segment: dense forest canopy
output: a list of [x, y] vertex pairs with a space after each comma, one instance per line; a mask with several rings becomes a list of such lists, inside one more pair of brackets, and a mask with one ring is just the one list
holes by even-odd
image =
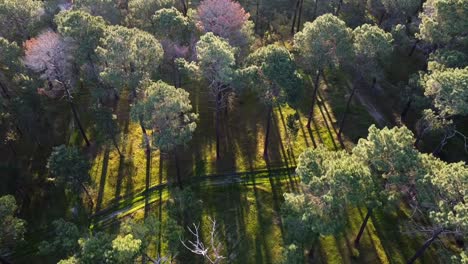
[[0, 259], [0, 263], [293, 263], [468, 263], [468, 51], [468, 0], [11, 0], [0, 0]]

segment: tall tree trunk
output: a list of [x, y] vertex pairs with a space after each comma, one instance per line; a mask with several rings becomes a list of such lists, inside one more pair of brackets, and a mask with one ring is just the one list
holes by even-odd
[[85, 192], [89, 200], [90, 206], [90, 211], [92, 212], [94, 207], [94, 203], [90, 194], [88, 190], [85, 185], [81, 182], [80, 183], [80, 184], [82, 188]]
[[5, 98], [8, 100], [12, 99], [11, 98], [9, 93], [8, 90], [4, 84], [0, 81], [0, 86]]
[[310, 126], [313, 116], [314, 109], [315, 103], [317, 96], [317, 92], [318, 92], [320, 77], [321, 72], [320, 68], [317, 72], [314, 83], [314, 89], [312, 99], [312, 104], [310, 109], [307, 125], [310, 129]]
[[90, 143], [87, 137], [80, 120], [76, 109], [74, 104], [68, 91], [68, 89], [66, 89], [67, 96], [69, 104], [71, 108], [76, 124], [77, 124], [81, 134], [86, 143], [87, 147], [91, 146], [90, 145]]
[[409, 54], [407, 55], [410, 57], [411, 57], [416, 49], [417, 45], [420, 41], [419, 39], [415, 41], [411, 49]]
[[265, 137], [264, 146], [264, 151], [263, 155], [267, 160], [268, 156], [268, 144], [270, 132], [271, 122], [272, 114], [273, 110], [271, 104], [269, 107], [268, 105], [267, 124]]
[[183, 186], [180, 173], [180, 168], [178, 154], [177, 150], [174, 150], [174, 158], [176, 169], [176, 173], [178, 185], [181, 190], [183, 189]]
[[418, 147], [419, 143], [422, 139], [424, 136], [427, 130], [428, 129], [424, 129], [420, 132], [422, 133], [418, 133], [415, 141], [414, 146], [416, 148]]
[[216, 115], [215, 119], [216, 133], [216, 159], [219, 160], [220, 158], [220, 111], [221, 111], [220, 107], [221, 101], [220, 103], [221, 98], [221, 94], [218, 92], [216, 100]]
[[183, 14], [186, 18], [187, 14], [187, 9], [188, 11], [187, 5], [185, 0], [181, 0], [183, 10]]
[[293, 20], [292, 22], [291, 31], [291, 35], [294, 35], [295, 31], [295, 27], [296, 23], [297, 13], [299, 9], [300, 1], [302, 0], [297, 0], [296, 2], [296, 6], [294, 10]]
[[382, 12], [382, 13], [379, 19], [378, 23], [379, 27], [382, 23], [385, 16], [385, 12]]
[[256, 3], [256, 12], [255, 17], [256, 17], [255, 19], [254, 32], [258, 34], [259, 17], [259, 14], [260, 0], [257, 0]]
[[146, 199], [145, 203], [144, 216], [145, 220], [148, 215], [149, 208], [148, 207], [147, 199], [148, 195], [148, 191], [150, 187], [150, 183], [151, 163], [151, 150], [149, 140], [149, 138], [143, 125], [141, 121], [140, 120], [141, 128], [143, 133], [145, 145], [146, 163], [146, 167], [145, 188], [145, 193]]
[[303, 1], [305, 0], [300, 0], [300, 4], [299, 9], [298, 19], [297, 23], [296, 32], [299, 32], [300, 31], [301, 23], [302, 13], [303, 5]]
[[343, 0], [340, 0], [334, 14], [336, 16], [338, 16], [343, 2]]
[[440, 228], [433, 233], [430, 239], [427, 240], [424, 244], [415, 254], [410, 260], [408, 260], [407, 264], [413, 264], [416, 260], [422, 256], [425, 251], [438, 237], [444, 230], [441, 228]]
[[371, 91], [374, 91], [376, 84], [377, 80], [374, 76], [372, 79], [372, 82]]
[[351, 102], [355, 92], [357, 88], [357, 86], [356, 84], [353, 88], [351, 93], [349, 97], [347, 102], [345, 111], [342, 118], [341, 118], [338, 135], [338, 140], [342, 141], [341, 135], [344, 127], [345, 120], [349, 111]]
[[448, 138], [447, 132], [446, 132], [443, 137], [439, 144], [438, 145], [433, 151], [432, 153], [434, 156], [438, 156], [442, 150], [443, 148], [447, 143], [447, 136]]
[[413, 98], [410, 98], [404, 108], [400, 116], [402, 120], [406, 119], [406, 117], [411, 107], [412, 101], [413, 103]]
[[318, 2], [320, 0], [315, 0], [314, 7], [313, 15], [313, 19], [314, 21], [317, 17]]
[[114, 147], [115, 147], [118, 152], [119, 156], [122, 157], [123, 155], [120, 150], [118, 146], [117, 141], [114, 135], [112, 135], [112, 139]]
[[360, 240], [362, 236], [369, 219], [372, 214], [372, 209], [368, 209], [367, 213], [362, 223], [358, 234], [355, 239], [354, 244], [355, 247], [358, 247], [360, 242]]

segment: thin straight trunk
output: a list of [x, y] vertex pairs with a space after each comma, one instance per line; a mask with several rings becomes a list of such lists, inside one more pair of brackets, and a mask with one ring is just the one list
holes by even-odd
[[417, 149], [417, 147], [424, 136], [426, 132], [426, 129], [424, 129], [421, 133], [417, 135], [414, 145], [414, 147], [416, 147]]
[[10, 149], [13, 154], [13, 157], [16, 158], [17, 154], [16, 150], [15, 149], [10, 141], [8, 141], [8, 145]]
[[376, 85], [377, 79], [374, 77], [373, 76], [372, 82], [371, 91], [374, 91]]
[[80, 183], [80, 184], [82, 188], [85, 192], [89, 200], [90, 206], [91, 207], [90, 210], [92, 212], [94, 207], [94, 203], [90, 194], [88, 190], [85, 185], [81, 182]]
[[293, 19], [291, 29], [291, 35], [294, 35], [295, 31], [295, 26], [296, 22], [297, 14], [299, 7], [300, 1], [302, 0], [297, 0], [295, 10], [294, 8], [294, 12]]
[[303, 5], [303, 1], [305, 0], [300, 0], [299, 12], [298, 19], [297, 23], [296, 32], [299, 32], [300, 31], [301, 23], [302, 13]]
[[146, 199], [144, 212], [144, 216], [145, 220], [148, 215], [148, 206], [147, 199], [148, 191], [150, 187], [150, 182], [151, 162], [151, 152], [148, 135], [147, 136], [146, 130], [142, 125], [141, 127], [144, 135], [145, 141], [146, 167], [145, 187], [145, 193]]
[[216, 157], [218, 161], [220, 158], [220, 110], [221, 112], [220, 105], [221, 95], [218, 91], [218, 94], [216, 100], [216, 116], [215, 120], [216, 132]]
[[405, 106], [405, 107], [402, 112], [400, 116], [403, 121], [406, 117], [411, 107], [412, 101], [413, 103], [413, 98], [410, 98]]
[[257, 0], [256, 3], [256, 12], [255, 16], [256, 16], [255, 20], [254, 31], [256, 33], [258, 33], [259, 16], [259, 5], [260, 7], [259, 1], [261, 0]]
[[383, 12], [379, 19], [378, 23], [379, 27], [382, 23], [385, 16], [385, 12]]
[[115, 137], [116, 136], [112, 136], [112, 138], [113, 144], [116, 149], [117, 150], [120, 157], [121, 157], [123, 156], [118, 146], [117, 141]]
[[335, 11], [334, 15], [337, 16], [338, 16], [343, 2], [343, 0], [340, 0], [338, 4], [337, 9]]
[[268, 144], [270, 132], [271, 122], [272, 114], [273, 110], [271, 104], [268, 108], [267, 121], [267, 125], [265, 137], [264, 148], [264, 152], [263, 154], [264, 158], [268, 158]]
[[416, 40], [411, 49], [409, 54], [407, 55], [410, 57], [411, 57], [416, 49], [417, 45], [420, 41], [419, 39], [417, 40]]
[[447, 143], [447, 133], [445, 133], [441, 141], [438, 146], [434, 149], [432, 153], [434, 156], [438, 156], [440, 152], [441, 152], [443, 148]]
[[338, 139], [341, 141], [341, 136], [344, 126], [345, 120], [349, 111], [351, 102], [355, 92], [357, 88], [357, 86], [356, 84], [353, 88], [351, 93], [349, 97], [347, 102], [345, 111], [341, 120], [340, 123], [338, 135]]
[[5, 98], [9, 100], [11, 99], [10, 95], [7, 89], [3, 83], [1, 82], [0, 81], [0, 86], [4, 95]]
[[180, 168], [178, 155], [177, 150], [174, 150], [174, 157], [176, 169], [176, 173], [178, 185], [181, 190], [183, 189], [183, 186], [180, 173]]
[[310, 126], [313, 116], [314, 108], [316, 99], [319, 86], [319, 84], [321, 71], [320, 68], [317, 72], [314, 83], [314, 90], [312, 98], [312, 103], [308, 118], [307, 127], [311, 128], [310, 127]]
[[174, 72], [173, 77], [174, 87], [177, 88], [178, 88], [178, 79], [177, 68], [175, 62], [172, 63], [173, 65], [172, 64], [173, 68], [173, 74]]
[[87, 147], [91, 146], [90, 145], [90, 143], [87, 137], [80, 120], [78, 116], [78, 114], [74, 104], [69, 94], [68, 89], [67, 90], [67, 95], [68, 101], [72, 111], [75, 121], [77, 124], [81, 134], [86, 143]]
[[354, 244], [355, 247], [358, 247], [360, 242], [360, 240], [362, 236], [369, 219], [372, 214], [372, 209], [368, 209], [367, 213], [362, 223], [358, 234], [355, 239]]
[[187, 16], [187, 12], [188, 8], [187, 10], [187, 5], [185, 1], [186, 0], [181, 0], [183, 11], [183, 15], [186, 16]]
[[415, 254], [410, 260], [408, 260], [407, 264], [413, 264], [416, 260], [422, 256], [425, 251], [438, 237], [443, 231], [443, 229], [438, 229], [432, 234], [431, 238], [427, 240], [424, 244]]
[[317, 16], [318, 2], [320, 0], [315, 0], [314, 7], [313, 16], [313, 20], [315, 20]]

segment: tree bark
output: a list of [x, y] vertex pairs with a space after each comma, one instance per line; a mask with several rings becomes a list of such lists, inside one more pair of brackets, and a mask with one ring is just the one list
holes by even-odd
[[255, 17], [256, 17], [255, 19], [254, 32], [258, 34], [258, 30], [259, 18], [259, 8], [260, 4], [259, 1], [261, 0], [257, 0], [256, 3], [256, 12]]
[[149, 210], [147, 200], [148, 191], [150, 187], [150, 182], [151, 162], [151, 150], [148, 136], [144, 127], [141, 121], [141, 126], [144, 136], [145, 144], [146, 150], [145, 148], [146, 160], [146, 168], [145, 187], [145, 193], [146, 199], [144, 213], [144, 218], [146, 219]]
[[220, 107], [221, 94], [218, 92], [216, 100], [216, 115], [215, 119], [216, 133], [216, 158], [219, 162], [220, 156], [220, 110], [221, 112]]
[[381, 25], [385, 16], [385, 12], [383, 12], [380, 17], [378, 23], [379, 27]]
[[[75, 121], [77, 124], [81, 134], [86, 143], [87, 147], [91, 146], [90, 145], [89, 139], [87, 137], [81, 123], [80, 119], [79, 119], [77, 111], [74, 104], [69, 95], [68, 96], [68, 101], [72, 111]], [[68, 95], [68, 91], [67, 89], [67, 93]]]
[[351, 93], [349, 97], [347, 102], [345, 111], [341, 120], [340, 123], [338, 135], [338, 138], [341, 142], [341, 136], [344, 126], [345, 120], [349, 111], [350, 105], [355, 92], [357, 88], [357, 86], [356, 84], [353, 88]]
[[271, 122], [272, 114], [273, 110], [271, 104], [269, 107], [268, 105], [267, 124], [265, 137], [264, 146], [264, 151], [263, 155], [266, 160], [268, 157], [268, 144], [270, 132]]
[[314, 21], [317, 17], [318, 2], [320, 0], [315, 0], [314, 7], [313, 15], [313, 19]]
[[433, 233], [430, 239], [427, 240], [424, 244], [415, 254], [410, 260], [408, 260], [407, 264], [413, 264], [416, 260], [422, 256], [425, 251], [438, 237], [444, 230], [441, 228], [440, 228]]
[[183, 14], [186, 18], [187, 14], [187, 9], [188, 11], [187, 5], [185, 1], [186, 0], [181, 0], [183, 10]]
[[90, 206], [91, 207], [90, 210], [92, 212], [94, 207], [94, 203], [90, 194], [88, 190], [84, 184], [82, 183], [84, 182], [80, 182], [80, 184], [82, 188], [85, 192], [89, 200]]
[[337, 9], [335, 11], [334, 15], [337, 16], [338, 16], [343, 2], [343, 0], [340, 0], [338, 4]]
[[310, 126], [313, 116], [314, 108], [316, 99], [319, 86], [320, 76], [321, 71], [320, 68], [317, 72], [314, 83], [314, 90], [312, 98], [312, 103], [311, 108], [309, 114], [307, 125], [307, 127], [311, 128], [310, 127]]
[[178, 185], [181, 190], [183, 189], [183, 186], [180, 173], [180, 168], [178, 155], [177, 150], [174, 150], [174, 157], [176, 169], [176, 173]]
[[11, 98], [9, 93], [7, 89], [4, 84], [0, 81], [0, 86], [4, 95], [4, 97], [8, 100], [12, 99]]
[[411, 57], [416, 49], [417, 45], [420, 41], [419, 39], [417, 40], [416, 40], [411, 49], [409, 54], [407, 55], [410, 57]]
[[372, 214], [372, 209], [368, 209], [367, 213], [362, 223], [358, 234], [355, 239], [354, 244], [355, 247], [358, 247], [360, 242], [360, 240], [362, 236], [366, 226], [369, 219]]
[[371, 91], [374, 91], [376, 85], [377, 79], [374, 77], [373, 76], [372, 82]]
[[122, 157], [123, 155], [120, 150], [118, 146], [117, 141], [114, 135], [113, 137], [112, 135], [112, 139], [114, 146], [118, 152], [119, 156]]
[[297, 23], [296, 32], [299, 32], [300, 31], [301, 23], [302, 13], [303, 5], [303, 1], [305, 0], [300, 0], [300, 4], [299, 9], [298, 19]]
[[297, 13], [299, 9], [300, 1], [302, 0], [297, 0], [296, 2], [296, 6], [294, 10], [293, 20], [292, 22], [291, 31], [291, 35], [294, 35], [295, 31], [295, 27], [296, 23]]
[[405, 107], [402, 112], [400, 116], [403, 121], [406, 117], [411, 107], [412, 101], [413, 103], [413, 98], [410, 98], [405, 106]]

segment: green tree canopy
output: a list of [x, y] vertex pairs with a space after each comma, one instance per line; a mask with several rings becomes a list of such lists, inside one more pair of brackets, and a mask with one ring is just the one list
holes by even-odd
[[23, 240], [26, 229], [26, 222], [16, 216], [18, 208], [15, 198], [11, 195], [0, 196], [0, 219], [1, 223], [0, 232], [0, 256], [3, 256], [7, 254], [11, 253], [14, 248], [19, 241]]
[[61, 255], [68, 256], [76, 251], [79, 247], [78, 240], [81, 234], [78, 228], [74, 223], [68, 222], [63, 219], [59, 219], [52, 222], [54, 237], [51, 241], [44, 241], [40, 243], [39, 248], [40, 253], [46, 255], [54, 253], [60, 253]]
[[56, 179], [59, 183], [64, 184], [71, 188], [78, 189], [81, 185], [81, 184], [90, 180], [89, 174], [90, 164], [87, 158], [81, 154], [77, 148], [73, 147], [68, 147], [64, 145], [61, 145], [54, 148], [48, 160], [47, 167], [52, 175], [56, 177]]
[[257, 50], [247, 58], [247, 64], [255, 67], [257, 76], [254, 80], [261, 80], [262, 85], [258, 85], [259, 83], [254, 81], [255, 87], [259, 89], [260, 95], [263, 101], [267, 104], [282, 103], [286, 100], [293, 102], [297, 100], [303, 85], [302, 78], [297, 71], [297, 68], [292, 54], [285, 48], [278, 45], [268, 45]]
[[222, 84], [229, 84], [233, 78], [235, 62], [235, 49], [231, 47], [227, 41], [222, 38], [216, 36], [211, 32], [202, 36], [196, 45], [197, 53], [198, 66], [202, 74], [211, 85]]
[[144, 127], [153, 130], [153, 142], [154, 146], [164, 151], [171, 151], [177, 146], [186, 144], [192, 139], [192, 134], [196, 128], [196, 121], [198, 116], [192, 112], [192, 106], [190, 102], [189, 95], [185, 90], [176, 88], [161, 81], [149, 84], [145, 91], [145, 95], [144, 99], [138, 102], [132, 109], [132, 117], [136, 120], [142, 120]]
[[123, 16], [120, 9], [119, 5], [120, 1], [118, 0], [74, 0], [73, 5], [75, 9], [83, 10], [89, 13], [94, 16], [100, 16], [102, 17], [111, 24], [115, 25], [121, 22]]
[[55, 16], [55, 21], [58, 30], [62, 36], [70, 38], [75, 42], [77, 47], [76, 52], [76, 59], [82, 63], [85, 61], [94, 60], [95, 54], [95, 50], [99, 44], [99, 40], [103, 37], [106, 29], [106, 21], [101, 17], [97, 16], [93, 16], [86, 12], [79, 10], [75, 11], [61, 12]]
[[157, 11], [151, 17], [152, 25], [149, 31], [154, 33], [158, 39], [168, 39], [178, 43], [184, 43], [188, 42], [192, 30], [194, 30], [194, 24], [189, 18], [185, 16], [174, 7], [169, 8], [164, 8]]
[[424, 3], [424, 11], [420, 14], [421, 22], [419, 26], [419, 32], [416, 36], [421, 39], [430, 43], [453, 46], [460, 44], [466, 48], [468, 44], [468, 37], [466, 33], [466, 29], [468, 26], [468, 2], [464, 0], [429, 0]]
[[468, 67], [463, 69], [453, 68], [447, 68], [433, 71], [429, 74], [424, 76], [422, 81], [425, 95], [433, 100], [433, 104], [442, 116], [464, 115], [468, 115]]
[[294, 47], [302, 58], [302, 62], [306, 65], [308, 69], [313, 71], [323, 69], [327, 67], [336, 67], [352, 58], [353, 56], [353, 51], [351, 37], [351, 31], [342, 20], [330, 14], [326, 14], [319, 17], [312, 22], [305, 23], [303, 30], [295, 34], [294, 39]]
[[33, 36], [37, 29], [42, 15], [44, 13], [42, 1], [28, 0], [0, 0], [0, 35], [10, 41], [15, 41], [19, 43]]
[[126, 24], [130, 27], [137, 27], [141, 29], [146, 31], [151, 32], [152, 26], [152, 18], [158, 10], [165, 8], [170, 8], [175, 4], [175, 0], [128, 0], [128, 13], [126, 17]]
[[134, 92], [142, 80], [149, 78], [156, 73], [163, 57], [163, 50], [161, 45], [155, 37], [148, 33], [135, 28], [131, 29], [120, 26], [111, 26], [103, 39], [101, 39], [100, 44], [96, 50], [102, 67], [101, 77], [104, 81], [120, 91], [126, 88]]

